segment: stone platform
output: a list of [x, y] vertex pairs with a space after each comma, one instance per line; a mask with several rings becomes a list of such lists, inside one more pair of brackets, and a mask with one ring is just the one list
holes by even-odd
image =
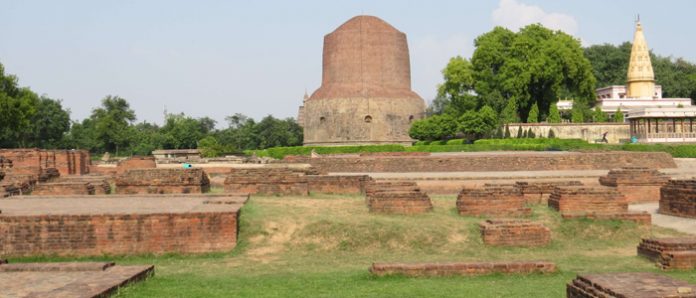
[[493, 274], [497, 273], [510, 274], [552, 273], [556, 271], [555, 263], [543, 261], [511, 261], [509, 262], [476, 262], [472, 263], [460, 262], [436, 263], [373, 263], [369, 270], [374, 275], [380, 276], [393, 275], [416, 276], [441, 276], [464, 275], [464, 276]]
[[686, 298], [692, 298], [696, 297], [696, 285], [690, 284], [686, 282], [665, 276], [652, 273], [607, 273], [603, 274], [584, 274], [578, 275], [576, 279], [567, 284], [566, 290], [568, 298], [594, 298], [617, 297], [663, 297]]
[[655, 262], [657, 266], [663, 269], [680, 269], [687, 270], [696, 268], [696, 237], [688, 238], [651, 238], [643, 239], [637, 248], [638, 255], [645, 257]]
[[20, 263], [0, 264], [0, 297], [83, 297], [87, 298], [96, 297], [108, 297], [115, 293], [119, 287], [146, 279], [154, 274], [154, 266], [122, 266], [107, 262], [86, 262], [82, 263]]
[[155, 253], [199, 253], [231, 250], [236, 246], [238, 230], [238, 218], [240, 210], [249, 195], [200, 195], [139, 195], [133, 196], [111, 195], [72, 196], [40, 196], [16, 197], [0, 200], [0, 256], [70, 255], [81, 256], [110, 254], [114, 255]]

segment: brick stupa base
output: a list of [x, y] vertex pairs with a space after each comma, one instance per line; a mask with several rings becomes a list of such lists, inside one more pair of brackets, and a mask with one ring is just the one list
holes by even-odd
[[232, 193], [244, 193], [264, 195], [290, 195], [305, 196], [309, 195], [309, 189], [307, 177], [303, 174], [288, 168], [260, 168], [256, 169], [235, 169], [231, 171], [226, 178], [224, 184], [225, 192]]
[[652, 273], [607, 273], [603, 274], [584, 274], [578, 275], [576, 279], [567, 284], [566, 291], [568, 298], [598, 298], [621, 297], [668, 297], [689, 298], [696, 297], [696, 285], [690, 284], [684, 281], [673, 279], [669, 277]]
[[108, 297], [116, 293], [120, 287], [136, 282], [141, 281], [154, 274], [154, 266], [122, 266], [107, 262], [83, 262], [79, 263], [18, 263], [0, 264], [0, 296], [5, 297]]
[[638, 255], [645, 257], [655, 262], [657, 266], [663, 269], [682, 269], [687, 270], [696, 268], [696, 236], [689, 238], [653, 238], [643, 239], [637, 248]]
[[376, 183], [371, 183], [368, 187], [366, 193], [366, 202], [370, 211], [374, 213], [401, 214], [417, 214], [432, 211], [433, 207], [428, 195], [422, 192], [415, 182], [385, 182], [387, 183], [380, 182]]
[[550, 243], [551, 237], [550, 229], [546, 227], [542, 224], [525, 220], [507, 219], [493, 219], [484, 221], [479, 224], [481, 234], [484, 244], [488, 245], [505, 246], [525, 246], [529, 247], [538, 246], [544, 246]]
[[379, 276], [393, 275], [414, 276], [444, 276], [461, 275], [465, 276], [495, 274], [495, 273], [512, 274], [551, 273], [556, 271], [555, 263], [543, 261], [512, 261], [510, 262], [478, 262], [470, 263], [460, 262], [438, 263], [375, 263], [369, 268], [370, 273]]
[[478, 216], [489, 216], [510, 217], [527, 216], [531, 215], [531, 209], [526, 206], [526, 202], [522, 193], [519, 189], [512, 187], [486, 187], [482, 188], [466, 188], [462, 189], [458, 196], [456, 203], [459, 215]]

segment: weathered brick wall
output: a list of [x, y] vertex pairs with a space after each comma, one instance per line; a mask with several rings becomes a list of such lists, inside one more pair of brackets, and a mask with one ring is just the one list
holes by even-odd
[[645, 257], [655, 262], [657, 266], [663, 269], [678, 269], [687, 270], [696, 268], [696, 237], [691, 237], [687, 238], [643, 238], [637, 248], [638, 255]]
[[133, 156], [127, 159], [119, 161], [116, 168], [116, 174], [122, 174], [129, 170], [134, 169], [151, 169], [156, 168], [156, 162], [154, 156]]
[[456, 205], [460, 215], [477, 216], [526, 216], [531, 215], [531, 209], [526, 206], [526, 202], [524, 197], [519, 189], [512, 187], [486, 187], [482, 188], [463, 188], [457, 198]]
[[201, 213], [194, 212], [173, 214], [126, 214], [74, 215], [6, 216], [0, 216], [0, 254], [4, 256], [65, 255], [85, 256], [110, 254], [115, 255], [126, 255], [152, 253], [198, 253], [230, 250], [236, 246], [238, 223], [238, 212], [227, 212]]
[[28, 149], [0, 149], [0, 155], [13, 161], [13, 167], [17, 174], [34, 174], [38, 175], [42, 169], [51, 168], [56, 168], [61, 175], [81, 175], [89, 173], [90, 157], [89, 152], [84, 150], [46, 150], [32, 148]]
[[660, 197], [658, 213], [682, 217], [692, 218], [696, 218], [696, 179], [691, 179], [689, 180], [672, 180], [660, 189]]
[[355, 175], [351, 176], [345, 175], [338, 176], [316, 175], [308, 175], [307, 177], [309, 192], [312, 193], [322, 193], [345, 194], [364, 194], [366, 185], [373, 180], [367, 175]]
[[479, 224], [479, 226], [483, 242], [487, 245], [504, 246], [525, 246], [529, 247], [540, 246], [544, 246], [550, 243], [551, 239], [551, 234], [550, 229], [546, 227], [541, 223], [522, 220], [498, 219], [489, 219]]
[[525, 199], [528, 204], [535, 204], [546, 203], [551, 194], [556, 187], [563, 186], [580, 186], [584, 185], [579, 181], [575, 181], [572, 180], [568, 181], [538, 181], [534, 182], [520, 181], [515, 182], [514, 187], [518, 188], [522, 193], [524, 195]]
[[414, 182], [374, 182], [369, 184], [366, 189], [366, 203], [370, 211], [374, 213], [397, 214], [417, 214], [432, 211], [433, 207], [430, 199], [427, 194], [423, 193]]
[[656, 170], [642, 167], [622, 167], [624, 168], [611, 170], [607, 175], [599, 178], [600, 185], [614, 187], [627, 198], [628, 202], [658, 202], [660, 197], [660, 188], [668, 182], [669, 177]]
[[380, 276], [391, 275], [418, 276], [439, 276], [462, 275], [468, 276], [473, 275], [485, 275], [498, 273], [509, 274], [551, 273], [556, 271], [555, 263], [543, 261], [511, 261], [509, 262], [487, 262], [465, 263], [460, 262], [438, 263], [373, 263], [369, 270], [372, 274]]
[[556, 170], [587, 170], [610, 169], [628, 166], [638, 166], [654, 168], [675, 168], [676, 164], [669, 154], [661, 152], [596, 152], [590, 153], [572, 152], [550, 153], [489, 153], [455, 154], [424, 156], [369, 157], [354, 155], [339, 155], [335, 156], [325, 155], [318, 158], [301, 157], [295, 156], [287, 158], [283, 161], [290, 163], [308, 163], [324, 172], [355, 172], [359, 173], [376, 172], [442, 172], [465, 171], [533, 171]]
[[696, 288], [696, 285], [664, 275], [644, 272], [635, 272], [631, 273], [618, 273], [584, 274], [578, 275], [576, 279], [567, 284], [566, 293], [568, 298], [597, 298], [620, 297], [681, 297], [679, 298], [696, 297], [693, 292]]
[[209, 181], [205, 172], [201, 169], [131, 169], [120, 175], [116, 179], [116, 194], [157, 194], [180, 193], [203, 193], [209, 191]]
[[76, 182], [87, 183], [91, 185], [94, 189], [95, 195], [111, 194], [111, 186], [109, 182], [110, 177], [106, 176], [89, 174], [91, 175], [76, 176], [78, 175], [63, 176], [56, 180], [56, 182]]
[[235, 169], [230, 172], [225, 180], [224, 188], [226, 193], [242, 193], [272, 195], [296, 195], [305, 196], [309, 194], [308, 178], [303, 174], [288, 168], [256, 168], [254, 169]]
[[59, 182], [39, 183], [35, 185], [31, 195], [95, 195], [95, 187], [87, 182], [80, 182], [72, 181], [70, 182]]
[[628, 203], [625, 197], [614, 188], [610, 187], [601, 186], [597, 187], [557, 187], [551, 195], [548, 201], [548, 206], [560, 212], [563, 219], [568, 219], [585, 218], [603, 220], [619, 220], [632, 221], [640, 224], [651, 225], [651, 215], [646, 212], [636, 212], [628, 211]]

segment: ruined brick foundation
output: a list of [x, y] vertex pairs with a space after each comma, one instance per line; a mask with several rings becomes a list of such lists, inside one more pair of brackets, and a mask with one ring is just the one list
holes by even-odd
[[667, 297], [690, 298], [696, 297], [696, 286], [687, 282], [666, 276], [653, 273], [614, 273], [592, 274], [579, 274], [576, 279], [567, 284], [566, 293], [568, 298], [598, 298], [621, 297]]
[[543, 261], [511, 261], [509, 262], [480, 262], [470, 263], [460, 262], [438, 263], [373, 263], [369, 270], [374, 275], [380, 276], [393, 275], [400, 275], [412, 277], [425, 276], [448, 276], [459, 275], [463, 276], [484, 275], [499, 273], [509, 274], [551, 273], [556, 271], [555, 263]]
[[514, 187], [489, 187], [479, 188], [466, 188], [462, 189], [457, 198], [456, 204], [459, 215], [478, 216], [515, 217], [531, 215], [531, 209], [527, 207], [525, 199], [521, 191]]
[[663, 214], [689, 218], [696, 218], [696, 179], [692, 179], [688, 180], [672, 180], [661, 188], [660, 195], [659, 208], [658, 213]]
[[370, 212], [376, 213], [397, 214], [417, 214], [432, 211], [433, 207], [430, 199], [427, 194], [421, 192], [419, 187], [413, 182], [385, 182], [376, 182], [369, 185], [366, 192], [366, 202]]
[[668, 182], [669, 177], [656, 170], [642, 167], [622, 167], [624, 168], [610, 170], [607, 175], [599, 178], [600, 185], [614, 187], [616, 190], [624, 195], [629, 203], [646, 202], [658, 202], [660, 197], [660, 188]]
[[637, 248], [638, 255], [645, 257], [655, 262], [658, 267], [664, 269], [673, 269], [690, 270], [696, 268], [696, 237], [690, 237], [686, 238], [643, 238]]
[[150, 194], [203, 193], [209, 191], [210, 185], [207, 175], [202, 169], [131, 169], [120, 175], [116, 179], [116, 194]]
[[490, 219], [483, 222], [479, 223], [479, 227], [484, 244], [498, 246], [524, 246], [529, 247], [544, 246], [549, 244], [551, 240], [551, 231], [541, 223], [524, 220], [512, 219]]
[[613, 188], [601, 186], [599, 187], [557, 187], [551, 195], [548, 201], [548, 206], [553, 209], [560, 212], [564, 219], [587, 218], [592, 219], [613, 220], [611, 219], [633, 221], [640, 224], [651, 224], [651, 216], [646, 212], [634, 212], [628, 211], [628, 203], [625, 197]]

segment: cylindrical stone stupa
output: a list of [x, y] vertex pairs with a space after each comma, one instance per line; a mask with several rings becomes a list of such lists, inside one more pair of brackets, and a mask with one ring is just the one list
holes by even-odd
[[409, 53], [406, 35], [377, 17], [369, 16], [358, 16], [351, 19], [324, 37], [322, 86], [305, 101], [303, 110], [304, 140], [305, 145], [409, 144], [413, 141], [407, 133], [412, 121], [423, 117], [425, 110], [425, 104], [422, 98], [411, 90]]

